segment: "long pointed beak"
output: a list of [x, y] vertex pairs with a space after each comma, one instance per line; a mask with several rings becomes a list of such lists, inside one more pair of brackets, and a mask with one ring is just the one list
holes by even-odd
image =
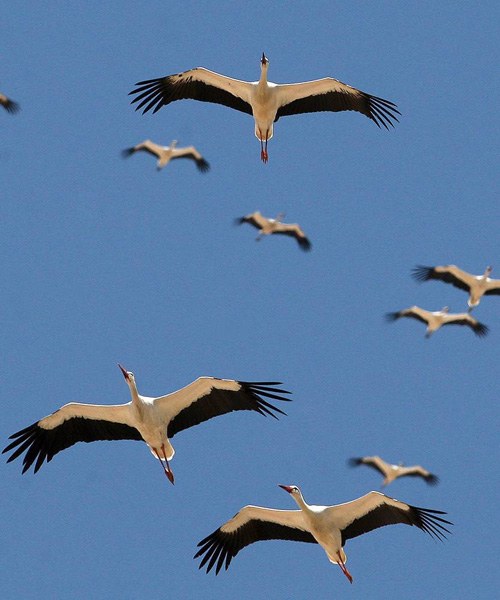
[[292, 489], [292, 487], [291, 486], [281, 485], [283, 484], [278, 484], [279, 486], [280, 487], [289, 493], [291, 493]]
[[124, 376], [127, 381], [129, 380], [129, 376], [127, 371], [122, 365], [118, 363], [118, 365]]
[[263, 52], [261, 60], [261, 64], [264, 65], [268, 63], [268, 61], [267, 57], [266, 57], [264, 52]]

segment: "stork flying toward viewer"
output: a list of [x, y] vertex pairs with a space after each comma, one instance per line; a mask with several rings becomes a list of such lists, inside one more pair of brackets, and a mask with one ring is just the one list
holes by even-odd
[[275, 387], [278, 382], [246, 382], [210, 377], [201, 377], [180, 390], [155, 398], [140, 395], [137, 390], [134, 374], [119, 365], [131, 392], [132, 401], [126, 404], [107, 406], [74, 403], [66, 404], [57, 411], [9, 437], [14, 440], [4, 449], [4, 453], [14, 450], [7, 462], [14, 460], [24, 452], [23, 474], [34, 464], [34, 473], [39, 470], [45, 460], [50, 463], [54, 455], [78, 442], [127, 439], [144, 441], [161, 464], [168, 479], [174, 484], [174, 477], [169, 464], [175, 453], [169, 439], [179, 432], [217, 416], [240, 410], [250, 410], [277, 418], [275, 413], [286, 414], [268, 402], [263, 397], [286, 401], [290, 400], [282, 395], [290, 392]]
[[394, 103], [366, 93], [330, 77], [301, 83], [287, 84], [276, 84], [266, 80], [269, 62], [264, 53], [261, 59], [261, 76], [258, 82], [247, 82], [231, 78], [200, 67], [176, 74], [138, 82], [138, 87], [129, 94], [137, 96], [131, 101], [137, 104], [136, 110], [143, 109], [143, 114], [151, 110], [155, 113], [162, 107], [176, 100], [189, 99], [221, 104], [233, 109], [252, 115], [255, 121], [255, 134], [261, 143], [261, 158], [264, 163], [268, 161], [267, 145], [273, 134], [273, 123], [283, 116], [302, 113], [329, 111], [333, 112], [354, 110], [363, 114], [375, 122], [376, 126], [388, 128], [393, 125], [400, 113]]
[[500, 280], [490, 279], [489, 276], [493, 270], [491, 266], [486, 267], [485, 272], [481, 275], [472, 275], [454, 265], [429, 267], [425, 266], [418, 266], [414, 268], [412, 274], [417, 281], [439, 280], [452, 285], [469, 293], [468, 304], [469, 308], [468, 313], [479, 304], [483, 295], [500, 295]]
[[19, 104], [15, 102], [2, 93], [0, 93], [0, 105], [2, 105], [9, 113], [13, 114], [19, 111], [20, 109]]
[[255, 240], [259, 242], [263, 235], [280, 234], [294, 237], [302, 250], [309, 251], [312, 247], [310, 242], [298, 224], [285, 224], [280, 221], [284, 216], [282, 213], [274, 219], [266, 218], [258, 211], [237, 219], [234, 223], [239, 224], [248, 223], [259, 229], [259, 234]]
[[177, 141], [173, 140], [170, 146], [161, 146], [149, 140], [146, 140], [133, 147], [128, 148], [122, 151], [122, 156], [126, 158], [139, 151], [144, 151], [158, 157], [157, 165], [157, 169], [160, 170], [168, 164], [172, 160], [180, 158], [187, 158], [196, 162], [196, 165], [201, 172], [207, 172], [210, 168], [209, 164], [196, 149], [194, 146], [179, 148], [176, 147]]
[[451, 325], [458, 325], [467, 326], [472, 329], [477, 336], [482, 337], [486, 336], [489, 330], [487, 326], [479, 322], [468, 313], [463, 313], [449, 314], [449, 308], [445, 307], [440, 311], [431, 312], [416, 306], [411, 307], [397, 312], [391, 312], [386, 314], [387, 320], [394, 321], [400, 318], [405, 317], [413, 318], [421, 321], [427, 324], [426, 337], [429, 337], [442, 326]]
[[382, 484], [383, 487], [389, 484], [397, 478], [406, 476], [419, 477], [423, 478], [429, 485], [435, 485], [439, 482], [439, 478], [422, 467], [418, 465], [406, 467], [401, 462], [399, 465], [389, 464], [377, 456], [366, 456], [368, 457], [353, 458], [349, 459], [348, 464], [353, 467], [364, 464], [375, 469], [381, 473], [384, 477]]
[[200, 549], [193, 558], [203, 557], [199, 569], [207, 564], [207, 573], [215, 566], [217, 575], [223, 566], [227, 569], [232, 560], [242, 548], [256, 541], [276, 539], [317, 543], [323, 547], [330, 562], [338, 565], [351, 583], [353, 579], [345, 565], [347, 558], [343, 548], [347, 540], [386, 525], [401, 523], [418, 527], [437, 539], [444, 539], [449, 531], [443, 524], [453, 524], [439, 516], [447, 513], [440, 511], [415, 507], [374, 491], [350, 502], [331, 506], [307, 505], [298, 486], [279, 485], [290, 494], [298, 505], [300, 510], [282, 510], [265, 508], [254, 506], [245, 506], [231, 519], [197, 544]]

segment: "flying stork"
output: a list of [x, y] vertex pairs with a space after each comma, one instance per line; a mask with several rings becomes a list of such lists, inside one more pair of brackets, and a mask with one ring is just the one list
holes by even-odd
[[19, 104], [12, 100], [2, 93], [0, 91], [0, 105], [2, 105], [9, 113], [13, 114], [19, 111], [20, 107], [19, 108]]
[[427, 324], [427, 328], [425, 337], [429, 337], [442, 326], [451, 325], [458, 325], [467, 326], [472, 329], [477, 336], [481, 337], [486, 336], [489, 330], [487, 326], [479, 322], [468, 313], [461, 313], [449, 314], [449, 307], [445, 307], [440, 311], [433, 312], [425, 310], [417, 306], [412, 307], [395, 312], [390, 312], [386, 314], [387, 320], [394, 321], [403, 317], [413, 318], [421, 321]]
[[429, 485], [436, 485], [439, 481], [438, 477], [419, 465], [405, 467], [402, 462], [398, 465], [387, 463], [378, 456], [366, 456], [368, 457], [350, 458], [348, 464], [353, 467], [363, 464], [373, 468], [381, 473], [384, 477], [382, 484], [382, 488], [398, 478], [406, 476], [419, 477], [423, 478]]
[[221, 104], [233, 109], [252, 115], [255, 121], [255, 134], [261, 143], [261, 160], [266, 163], [268, 159], [267, 144], [273, 135], [273, 123], [283, 116], [310, 112], [329, 111], [333, 112], [354, 110], [368, 117], [379, 127], [383, 126], [387, 129], [397, 121], [400, 113], [394, 103], [366, 93], [330, 77], [317, 80], [291, 84], [275, 84], [267, 80], [269, 61], [263, 52], [261, 60], [261, 76], [258, 82], [248, 82], [227, 77], [202, 67], [198, 67], [178, 74], [138, 82], [129, 95], [136, 95], [131, 104], [138, 103], [135, 110], [143, 109], [143, 114], [151, 110], [155, 113], [162, 107], [176, 100], [189, 99]]
[[437, 539], [444, 539], [449, 531], [443, 524], [453, 524], [439, 516], [446, 512], [415, 507], [374, 491], [350, 502], [331, 506], [307, 505], [300, 490], [297, 486], [279, 485], [290, 494], [298, 505], [300, 510], [282, 510], [251, 506], [245, 506], [231, 519], [198, 543], [199, 550], [193, 558], [203, 557], [199, 569], [207, 563], [207, 573], [214, 567], [217, 575], [223, 566], [227, 569], [232, 560], [242, 548], [257, 541], [276, 539], [316, 543], [322, 546], [331, 562], [339, 565], [342, 571], [352, 584], [353, 579], [345, 565], [347, 558], [343, 548], [347, 540], [383, 526], [400, 523], [418, 527]]
[[470, 313], [479, 303], [483, 295], [500, 295], [500, 280], [490, 279], [489, 275], [492, 273], [492, 266], [487, 266], [483, 275], [473, 275], [453, 265], [429, 267], [419, 265], [413, 269], [412, 273], [415, 279], [422, 282], [434, 279], [443, 281], [468, 292], [469, 296], [468, 303]]
[[290, 400], [282, 395], [290, 392], [275, 387], [278, 382], [247, 382], [211, 377], [200, 377], [180, 390], [156, 398], [139, 395], [133, 373], [118, 365], [130, 389], [132, 399], [128, 404], [106, 406], [75, 403], [66, 404], [56, 411], [9, 437], [14, 440], [2, 452], [14, 451], [6, 462], [10, 462], [25, 452], [22, 469], [24, 474], [34, 463], [34, 473], [38, 471], [45, 460], [50, 463], [54, 455], [78, 442], [89, 442], [101, 440], [142, 440], [148, 445], [152, 453], [159, 461], [168, 479], [174, 484], [174, 477], [169, 464], [175, 453], [169, 439], [181, 431], [220, 415], [239, 410], [252, 410], [264, 416], [269, 415], [277, 419], [276, 413], [287, 414], [266, 401], [263, 397], [286, 401]]
[[285, 216], [281, 213], [274, 219], [264, 217], [259, 211], [257, 211], [235, 220], [236, 224], [248, 223], [253, 226], [259, 229], [259, 234], [255, 241], [260, 241], [264, 235], [279, 234], [290, 236], [296, 239], [301, 249], [308, 252], [312, 247], [310, 242], [298, 224], [285, 224], [280, 221]]
[[139, 151], [144, 151], [158, 157], [157, 165], [157, 169], [160, 170], [168, 164], [172, 160], [180, 158], [187, 158], [195, 161], [198, 169], [202, 172], [207, 172], [210, 168], [209, 164], [196, 149], [194, 146], [180, 148], [176, 148], [177, 140], [173, 140], [169, 146], [161, 146], [147, 139], [133, 147], [122, 150], [122, 156], [126, 158]]

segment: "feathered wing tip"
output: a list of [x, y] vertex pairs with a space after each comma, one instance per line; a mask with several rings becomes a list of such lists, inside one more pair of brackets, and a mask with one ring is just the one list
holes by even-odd
[[20, 108], [19, 104], [16, 102], [11, 100], [7, 100], [3, 105], [6, 110], [11, 114], [15, 114], [15, 113], [19, 112]]
[[478, 322], [472, 326], [472, 327], [475, 334], [480, 337], [485, 337], [489, 332], [489, 327], [482, 323]]
[[276, 413], [286, 416], [285, 412], [263, 399], [262, 396], [276, 400], [287, 401], [291, 401], [291, 399], [283, 396], [283, 394], [291, 394], [291, 392], [273, 386], [281, 385], [281, 382], [248, 382], [238, 381], [239, 384], [248, 392], [252, 395], [257, 405], [255, 410], [264, 416], [269, 415], [277, 419]]
[[400, 310], [395, 312], [389, 312], [385, 314], [385, 319], [389, 322], [393, 322], [400, 318], [401, 316]]
[[235, 226], [236, 225], [240, 225], [246, 222], [246, 217], [237, 217], [239, 218], [235, 218], [233, 222]]
[[121, 155], [123, 158], [127, 158], [132, 155], [135, 151], [135, 149], [134, 147], [130, 147], [121, 151]]
[[297, 240], [299, 245], [301, 249], [305, 251], [309, 251], [313, 248], [311, 243], [307, 237], [297, 237]]
[[167, 90], [172, 77], [170, 76], [141, 81], [136, 83], [136, 89], [129, 92], [129, 95], [138, 94], [131, 102], [131, 104], [139, 102], [135, 109], [136, 111], [143, 108], [142, 114], [144, 114], [154, 107], [153, 113], [155, 113], [164, 105], [163, 92], [164, 86]]
[[198, 169], [203, 173], [207, 172], [210, 170], [210, 166], [208, 162], [203, 158], [199, 159], [196, 159], [196, 164]]
[[438, 484], [439, 482], [439, 477], [431, 473], [429, 475], [425, 476], [424, 477], [425, 480], [427, 484], [434, 486]]
[[363, 459], [359, 457], [352, 457], [347, 460], [347, 462], [348, 466], [353, 467], [359, 466], [359, 465], [363, 464]]
[[215, 573], [217, 576], [223, 566], [227, 570], [232, 560], [236, 555], [240, 549], [228, 547], [226, 544], [221, 544], [219, 538], [218, 540], [220, 530], [218, 529], [198, 543], [197, 545], [200, 549], [192, 558], [196, 559], [203, 556], [198, 568], [202, 569], [208, 561], [206, 571], [208, 574], [217, 561]]
[[401, 115], [400, 111], [397, 108], [397, 104], [382, 98], [367, 94], [370, 110], [370, 117], [375, 123], [379, 127], [383, 126], [385, 129], [389, 129], [389, 126], [394, 127], [394, 122], [400, 122], [396, 115]]
[[432, 274], [435, 268], [419, 265], [418, 265], [412, 269], [412, 274], [413, 278], [420, 282], [425, 282], [432, 278]]
[[452, 533], [442, 524], [453, 525], [453, 523], [436, 515], [442, 515], [447, 514], [446, 512], [437, 510], [415, 507], [410, 505], [411, 510], [415, 525], [436, 539], [442, 541], [447, 538], [446, 533], [450, 534]]

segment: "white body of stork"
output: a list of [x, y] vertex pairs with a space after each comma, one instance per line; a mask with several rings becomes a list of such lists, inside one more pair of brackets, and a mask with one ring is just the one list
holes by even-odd
[[20, 108], [18, 103], [15, 102], [2, 93], [0, 93], [0, 105], [2, 105], [9, 113], [13, 114], [19, 111]]
[[281, 218], [283, 218], [283, 214], [278, 215], [275, 219], [265, 217], [258, 211], [236, 219], [236, 224], [248, 223], [259, 230], [259, 234], [255, 241], [259, 241], [264, 235], [279, 234], [294, 237], [297, 241], [301, 249], [307, 251], [311, 249], [312, 245], [298, 224], [286, 224], [281, 222]]
[[149, 140], [145, 140], [137, 145], [126, 149], [122, 151], [122, 156], [126, 158], [139, 151], [144, 151], [150, 153], [158, 158], [157, 165], [157, 169], [160, 170], [168, 164], [172, 160], [180, 158], [187, 158], [195, 161], [198, 169], [202, 172], [206, 172], [210, 169], [210, 165], [196, 149], [194, 146], [179, 148], [176, 147], [177, 141], [173, 140], [169, 146], [161, 146]]
[[89, 442], [101, 440], [143, 440], [149, 446], [152, 453], [160, 462], [169, 480], [173, 483], [174, 479], [168, 461], [174, 457], [174, 451], [170, 440], [176, 433], [220, 415], [239, 410], [250, 410], [277, 418], [275, 413], [286, 414], [265, 400], [264, 397], [280, 400], [289, 400], [282, 395], [290, 392], [274, 387], [278, 382], [247, 382], [209, 377], [200, 377], [182, 389], [160, 397], [149, 397], [138, 394], [134, 374], [119, 365], [131, 392], [131, 403], [106, 406], [75, 403], [66, 404], [58, 410], [28, 427], [10, 436], [14, 441], [4, 449], [4, 453], [14, 450], [7, 462], [12, 461], [24, 452], [23, 474], [34, 464], [34, 473], [38, 471], [45, 460], [50, 461], [54, 455], [78, 442]]
[[136, 110], [143, 108], [143, 114], [152, 109], [155, 114], [161, 107], [177, 100], [189, 99], [220, 104], [254, 116], [255, 123], [255, 134], [261, 143], [261, 158], [264, 163], [268, 161], [267, 144], [273, 135], [273, 123], [283, 116], [302, 113], [329, 111], [333, 112], [354, 110], [365, 115], [381, 127], [393, 126], [399, 112], [394, 103], [366, 93], [330, 77], [317, 80], [291, 84], [278, 84], [267, 81], [269, 61], [263, 53], [261, 60], [261, 76], [258, 82], [247, 82], [231, 78], [200, 67], [165, 77], [138, 82], [130, 95], [137, 95], [131, 103], [138, 103]]
[[383, 475], [384, 479], [382, 483], [382, 487], [389, 484], [398, 478], [407, 476], [423, 478], [429, 485], [434, 485], [439, 482], [439, 478], [419, 465], [409, 466], [405, 466], [401, 463], [397, 465], [388, 463], [383, 460], [378, 456], [366, 456], [368, 457], [351, 458], [347, 463], [351, 466], [358, 466], [362, 464], [372, 467]]
[[468, 313], [458, 313], [450, 314], [448, 307], [443, 307], [442, 311], [435, 311], [433, 312], [425, 310], [417, 306], [412, 307], [395, 312], [387, 313], [386, 318], [391, 322], [403, 317], [414, 318], [427, 324], [426, 337], [429, 337], [442, 326], [451, 325], [459, 325], [466, 326], [472, 329], [477, 336], [481, 337], [486, 336], [489, 330], [487, 326], [479, 322]]
[[343, 548], [347, 540], [386, 525], [401, 523], [418, 527], [438, 539], [446, 538], [445, 533], [450, 533], [443, 524], [453, 524], [438, 515], [447, 514], [441, 511], [415, 507], [387, 496], [381, 493], [373, 491], [353, 501], [333, 506], [307, 505], [298, 486], [279, 485], [290, 494], [299, 506], [299, 510], [280, 510], [248, 505], [242, 509], [230, 520], [199, 543], [200, 550], [196, 553], [194, 559], [203, 556], [199, 569], [207, 563], [207, 573], [215, 566], [217, 575], [223, 566], [227, 569], [231, 561], [242, 548], [256, 541], [276, 539], [317, 543], [321, 545], [332, 563], [337, 564], [352, 584], [352, 577], [345, 565], [347, 558]]
[[453, 265], [429, 267], [419, 265], [413, 269], [413, 275], [415, 279], [419, 281], [438, 280], [449, 283], [458, 288], [467, 291], [469, 294], [468, 302], [469, 312], [479, 304], [483, 295], [500, 295], [500, 280], [491, 279], [489, 276], [492, 271], [492, 267], [488, 265], [482, 275], [473, 275]]

